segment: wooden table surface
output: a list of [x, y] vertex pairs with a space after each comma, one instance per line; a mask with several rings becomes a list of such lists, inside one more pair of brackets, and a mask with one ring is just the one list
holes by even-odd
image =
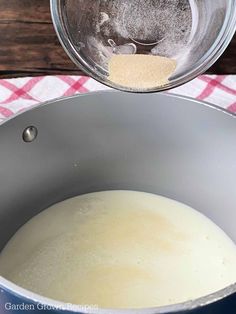
[[[1, 42], [0, 49], [0, 78], [50, 74], [82, 74], [82, 71], [75, 66], [70, 60], [59, 43], [53, 27], [50, 15], [49, 0], [0, 0], [0, 38]], [[236, 35], [225, 53], [218, 61], [208, 72], [212, 74], [236, 74]]]

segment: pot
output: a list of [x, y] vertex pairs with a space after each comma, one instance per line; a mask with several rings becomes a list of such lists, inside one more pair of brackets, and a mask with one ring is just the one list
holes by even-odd
[[[54, 101], [20, 114], [0, 125], [0, 247], [1, 250], [18, 228], [39, 212], [55, 203], [80, 194], [104, 190], [125, 189], [149, 192], [165, 196], [187, 204], [198, 210], [210, 218], [224, 230], [236, 242], [236, 204], [235, 189], [236, 167], [236, 147], [235, 143], [236, 125], [236, 116], [214, 106], [194, 100], [172, 95], [158, 94], [139, 95], [114, 92], [99, 92]], [[147, 314], [156, 313], [233, 314], [236, 310], [236, 284], [208, 296], [181, 304], [158, 308], [134, 310], [108, 310], [87, 308], [63, 303], [48, 299], [21, 288], [0, 276], [0, 314], [18, 313], [19, 309], [24, 313], [39, 313], [43, 310], [47, 313], [134, 313]]]

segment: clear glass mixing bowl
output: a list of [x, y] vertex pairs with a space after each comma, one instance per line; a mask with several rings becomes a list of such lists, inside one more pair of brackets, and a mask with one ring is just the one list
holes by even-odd
[[[136, 92], [153, 92], [167, 90], [178, 86], [194, 78], [208, 69], [220, 56], [224, 51], [232, 38], [236, 28], [236, 0], [230, 0], [109, 0], [51, 0], [51, 9], [54, 25], [61, 43], [72, 60], [86, 73], [95, 79], [108, 86], [122, 90]], [[177, 67], [168, 84], [150, 89], [140, 90], [131, 89], [124, 86], [119, 86], [110, 81], [108, 75], [108, 61], [113, 53], [120, 54], [132, 54], [137, 53], [157, 55], [177, 59]]]

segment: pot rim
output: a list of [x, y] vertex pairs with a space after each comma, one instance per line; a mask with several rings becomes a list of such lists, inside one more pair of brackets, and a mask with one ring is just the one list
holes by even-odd
[[[85, 93], [68, 96], [57, 97], [53, 99], [40, 103], [24, 109], [19, 112], [16, 113], [9, 117], [7, 117], [2, 121], [0, 121], [0, 127], [9, 121], [12, 120], [25, 113], [33, 110], [37, 110], [41, 108], [50, 104], [62, 101], [66, 101], [74, 98], [78, 98], [87, 97], [90, 95], [96, 94], [97, 95], [109, 93], [128, 95], [130, 97], [134, 96], [143, 97], [150, 95], [150, 93], [142, 93], [143, 94], [135, 93], [130, 93], [126, 91], [122, 91], [111, 88], [108, 89], [85, 92]], [[205, 107], [219, 111], [225, 114], [234, 118], [236, 118], [236, 113], [228, 111], [227, 109], [211, 103], [206, 101], [201, 100], [188, 96], [181, 95], [170, 91], [163, 91], [165, 92], [161, 92], [151, 93], [153, 95], [163, 95], [172, 98], [176, 98], [186, 100], [188, 100], [194, 103], [197, 103]]]
[[[78, 313], [91, 314], [95, 313], [102, 314], [166, 314], [177, 313], [180, 311], [188, 311], [206, 306], [221, 300], [235, 293], [236, 293], [236, 283], [216, 292], [206, 296], [185, 302], [172, 305], [148, 308], [128, 309], [111, 309], [91, 307], [86, 308], [85, 306], [66, 303], [47, 298], [23, 288], [0, 276], [0, 292], [8, 291], [8, 292], [29, 302], [33, 302], [57, 310], [68, 311], [68, 306], [70, 312]], [[67, 97], [59, 98], [45, 102], [35, 107], [32, 107], [9, 118], [0, 123], [0, 131], [2, 126], [9, 121], [15, 119], [19, 116], [29, 111], [36, 110], [49, 104], [76, 98], [87, 97], [89, 96], [87, 95], [113, 93], [118, 94], [126, 94], [115, 91], [110, 90], [106, 91], [99, 91], [86, 93]], [[208, 108], [219, 111], [236, 119], [236, 114], [228, 111], [227, 110], [216, 105], [194, 99], [190, 97], [183, 96], [170, 93], [161, 93], [167, 97], [188, 100]], [[132, 97], [130, 93], [128, 95]]]
[[0, 292], [4, 292], [3, 289], [16, 296], [21, 298], [27, 302], [32, 303], [32, 301], [37, 304], [42, 305], [45, 309], [49, 308], [54, 310], [69, 311], [73, 313], [90, 314], [168, 314], [177, 313], [181, 311], [188, 311], [206, 306], [221, 300], [235, 293], [236, 293], [236, 283], [212, 294], [193, 300], [182, 303], [158, 307], [149, 308], [127, 309], [119, 309], [99, 308], [91, 306], [79, 305], [72, 304], [58, 301], [48, 298], [42, 296], [20, 287], [4, 278], [0, 276]]

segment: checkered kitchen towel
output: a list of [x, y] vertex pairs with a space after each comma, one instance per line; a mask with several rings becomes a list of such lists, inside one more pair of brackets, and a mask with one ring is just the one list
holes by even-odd
[[[38, 104], [55, 98], [93, 91], [108, 89], [108, 88], [88, 77], [82, 76], [42, 76], [38, 77], [31, 77], [11, 79], [4, 79], [0, 80], [0, 122], [16, 113]], [[232, 112], [236, 112], [236, 75], [221, 76], [217, 75], [210, 76], [208, 75], [203, 75], [188, 83], [171, 91], [171, 93], [188, 96], [197, 99], [203, 100], [227, 109]]]

